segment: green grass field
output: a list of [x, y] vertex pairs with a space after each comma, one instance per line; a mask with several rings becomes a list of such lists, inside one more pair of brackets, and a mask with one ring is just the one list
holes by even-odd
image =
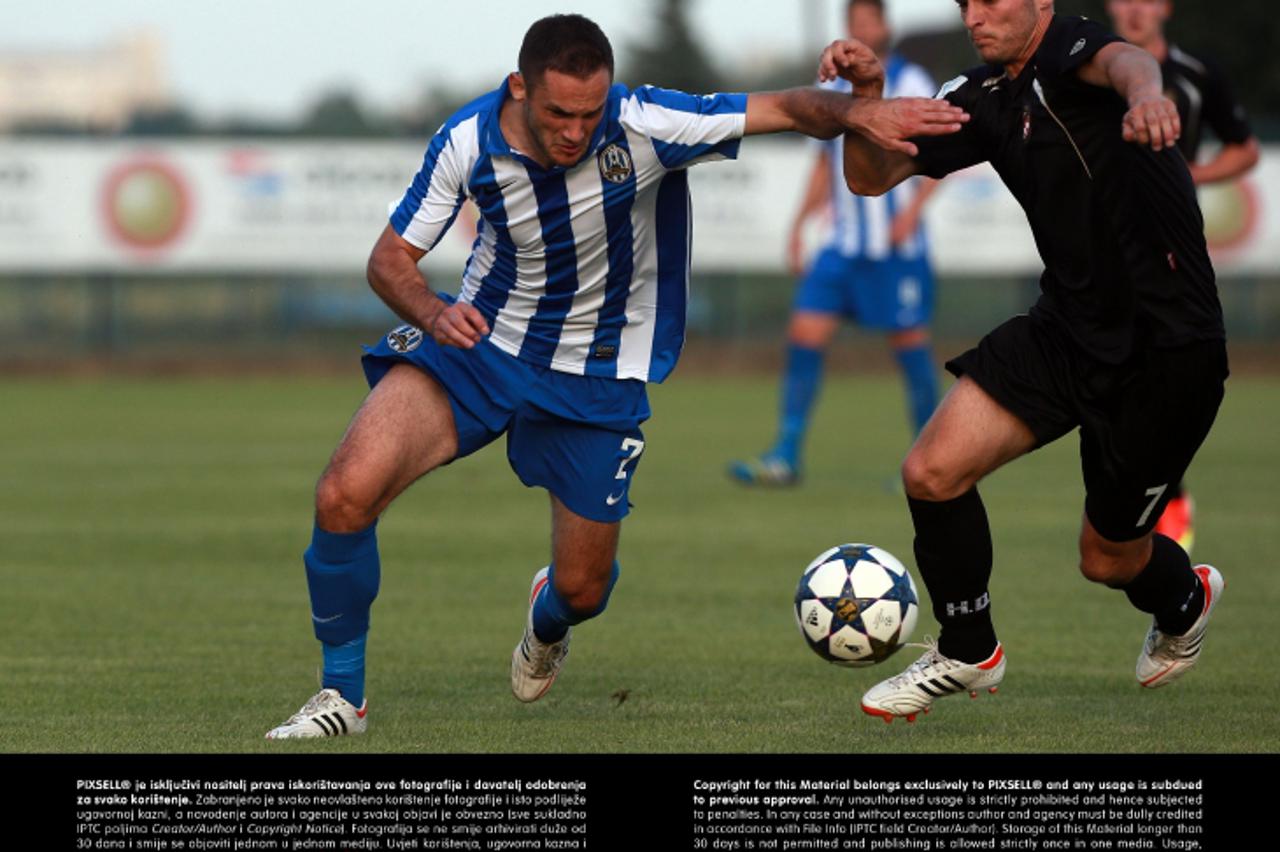
[[[819, 408], [805, 485], [791, 492], [746, 492], [733, 486], [722, 473], [727, 459], [759, 449], [769, 439], [776, 392], [771, 378], [720, 378], [682, 374], [652, 393], [654, 411], [621, 547], [623, 574], [606, 617], [579, 628], [565, 673], [544, 701], [525, 707], [510, 697], [506, 668], [522, 626], [529, 575], [547, 560], [548, 501], [509, 473], [501, 444], [430, 476], [399, 501], [382, 521], [383, 582], [369, 645], [370, 733], [365, 737], [318, 743], [267, 743], [261, 736], [314, 693], [319, 653], [311, 633], [301, 554], [309, 538], [312, 483], [364, 392], [355, 374], [335, 379], [3, 380], [0, 425], [0, 751], [175, 752], [233, 751], [852, 752], [1274, 752], [1280, 750], [1280, 684], [1272, 655], [1280, 600], [1279, 379], [1233, 377], [1222, 414], [1189, 479], [1200, 507], [1197, 555], [1221, 566], [1229, 584], [1198, 670], [1171, 688], [1147, 693], [1131, 674], [1147, 621], [1117, 593], [1084, 582], [1075, 568], [1075, 540], [1082, 497], [1074, 437], [997, 472], [983, 487], [997, 545], [992, 609], [1011, 660], [1004, 686], [995, 698], [951, 698], [918, 723], [885, 725], [856, 711], [860, 691], [914, 659], [911, 648], [880, 668], [850, 671], [824, 664], [803, 646], [789, 604], [801, 568], [823, 548], [852, 539], [877, 543], [911, 563], [911, 535], [904, 500], [886, 489], [908, 441], [900, 390], [893, 376], [832, 379]], [[936, 630], [925, 608], [915, 639]], [[609, 696], [630, 690], [621, 706]]]

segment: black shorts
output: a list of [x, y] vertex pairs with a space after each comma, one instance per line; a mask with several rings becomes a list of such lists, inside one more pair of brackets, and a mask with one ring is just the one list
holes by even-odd
[[1118, 542], [1137, 539], [1152, 530], [1216, 417], [1228, 372], [1225, 341], [1211, 340], [1169, 349], [1146, 349], [1119, 365], [1105, 364], [1085, 354], [1060, 327], [1023, 314], [1008, 321], [983, 338], [977, 346], [945, 364], [955, 376], [967, 375], [1003, 407], [1025, 422], [1041, 447], [1079, 426], [1081, 463], [1086, 493], [1085, 512], [1091, 524], [1105, 539]]

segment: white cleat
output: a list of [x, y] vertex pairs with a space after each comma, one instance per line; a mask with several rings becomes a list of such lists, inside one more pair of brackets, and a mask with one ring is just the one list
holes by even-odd
[[563, 665], [569, 651], [570, 633], [566, 634], [561, 640], [551, 643], [542, 642], [534, 632], [532, 624], [533, 603], [549, 579], [549, 569], [544, 567], [535, 574], [531, 585], [529, 607], [524, 635], [513, 651], [511, 665], [511, 687], [514, 695], [522, 702], [533, 702], [542, 697], [553, 684]]
[[329, 688], [322, 690], [306, 702], [300, 710], [281, 725], [271, 730], [265, 735], [267, 739], [310, 738], [329, 737], [365, 733], [367, 726], [367, 698], [359, 709], [342, 697], [338, 690]]
[[925, 644], [913, 646], [927, 648], [926, 653], [899, 675], [885, 680], [868, 690], [861, 700], [862, 712], [883, 718], [887, 724], [897, 717], [905, 717], [908, 722], [914, 722], [920, 712], [928, 713], [934, 699], [966, 691], [975, 699], [982, 689], [994, 694], [1003, 678], [1006, 662], [1002, 647], [999, 643], [991, 656], [981, 663], [971, 664], [943, 656], [931, 640], [927, 639]]
[[1180, 636], [1173, 636], [1160, 631], [1153, 620], [1137, 662], [1136, 677], [1142, 687], [1157, 688], [1173, 682], [1195, 665], [1202, 648], [1208, 620], [1225, 587], [1225, 582], [1220, 572], [1211, 565], [1198, 565], [1194, 570], [1204, 587], [1204, 604], [1201, 614], [1188, 631]]

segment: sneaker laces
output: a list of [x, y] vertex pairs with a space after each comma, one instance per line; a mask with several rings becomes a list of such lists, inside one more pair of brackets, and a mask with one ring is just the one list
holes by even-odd
[[900, 674], [890, 679], [890, 684], [895, 688], [899, 688], [909, 685], [917, 680], [925, 680], [929, 678], [926, 670], [935, 669], [939, 674], [959, 668], [962, 664], [941, 654], [933, 637], [926, 635], [923, 643], [906, 643], [906, 647], [914, 647], [926, 649], [926, 653], [919, 658]]
[[531, 664], [533, 671], [532, 676], [536, 678], [543, 678], [553, 672], [567, 651], [567, 636], [556, 642], [546, 643], [539, 640], [531, 629], [526, 632], [523, 644], [525, 657]]
[[332, 701], [333, 695], [333, 690], [323, 689], [308, 700], [299, 711], [292, 716], [286, 724], [290, 724], [300, 722], [315, 714]]

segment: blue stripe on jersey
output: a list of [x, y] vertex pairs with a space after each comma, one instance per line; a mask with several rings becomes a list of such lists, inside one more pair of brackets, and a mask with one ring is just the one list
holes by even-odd
[[[391, 216], [391, 223], [396, 233], [402, 236], [425, 198], [432, 176], [440, 155], [449, 140], [449, 131], [442, 128], [442, 132], [434, 136], [426, 152], [422, 167], [416, 175], [401, 202]], [[442, 236], [447, 228], [441, 231]]]
[[[606, 224], [609, 268], [606, 279], [604, 303], [599, 311], [592, 346], [585, 363], [585, 375], [616, 377], [622, 326], [626, 324], [625, 312], [634, 270], [634, 249], [631, 214], [636, 194], [635, 174], [633, 168], [623, 183], [603, 182], [603, 211]], [[619, 133], [615, 143], [630, 155], [630, 150], [625, 133]]]
[[519, 355], [523, 359], [540, 366], [549, 366], [555, 354], [563, 324], [572, 306], [574, 295], [578, 287], [576, 243], [572, 229], [568, 194], [564, 171], [544, 172], [535, 165], [527, 165], [537, 201], [545, 251], [546, 285], [534, 315], [529, 321]]
[[653, 146], [660, 162], [667, 168], [678, 168], [694, 159], [713, 153], [717, 153], [729, 159], [736, 159], [741, 142], [741, 138], [731, 138], [718, 143], [704, 143], [696, 145], [688, 145], [666, 142], [654, 137]]
[[649, 381], [661, 382], [673, 368], [683, 346], [686, 316], [687, 280], [689, 267], [690, 207], [686, 171], [680, 170], [667, 174], [659, 183], [655, 214], [657, 257], [657, 281], [658, 291], [653, 342], [649, 371]]
[[[479, 207], [481, 214], [477, 237], [477, 246], [486, 223], [494, 228], [495, 242], [495, 256], [491, 267], [482, 279], [472, 303], [483, 315], [491, 328], [515, 286], [517, 273], [516, 248], [507, 228], [508, 218], [490, 157], [483, 157], [476, 166], [469, 187], [471, 196]], [[468, 269], [475, 257], [474, 251], [467, 263]]]
[[741, 93], [698, 95], [650, 86], [644, 86], [636, 89], [633, 94], [638, 100], [650, 102], [669, 109], [706, 115], [720, 115], [746, 112], [746, 95]]

